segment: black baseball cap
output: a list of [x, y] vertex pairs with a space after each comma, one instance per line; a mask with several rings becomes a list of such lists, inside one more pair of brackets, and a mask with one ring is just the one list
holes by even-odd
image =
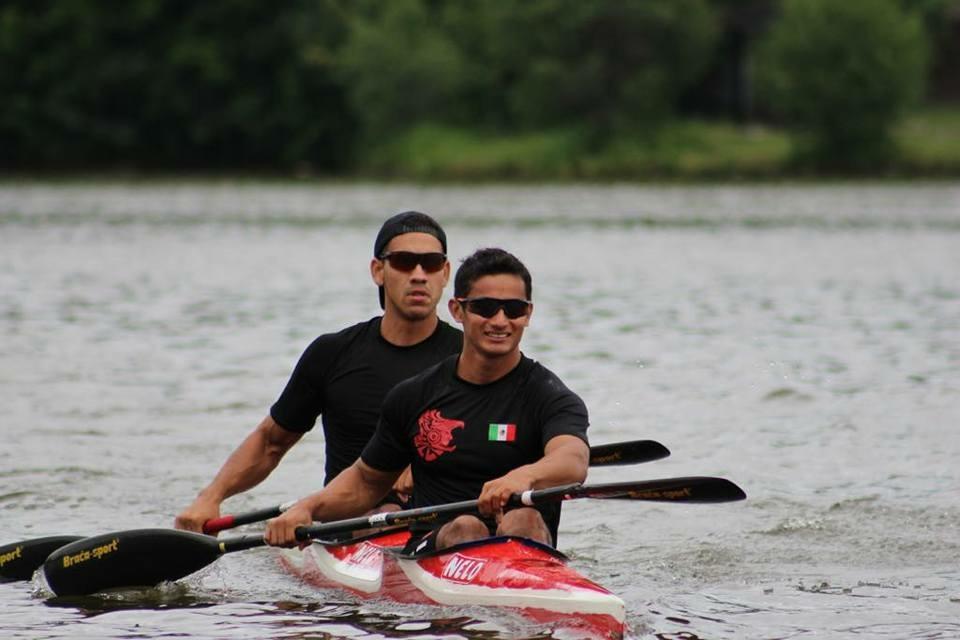
[[[389, 243], [394, 237], [408, 233], [426, 233], [435, 237], [440, 241], [443, 253], [447, 253], [447, 244], [445, 232], [437, 221], [425, 213], [414, 211], [404, 211], [393, 216], [384, 222], [375, 240], [373, 253], [374, 257], [380, 259]], [[381, 309], [385, 308], [385, 299], [384, 288], [379, 286], [379, 298]]]

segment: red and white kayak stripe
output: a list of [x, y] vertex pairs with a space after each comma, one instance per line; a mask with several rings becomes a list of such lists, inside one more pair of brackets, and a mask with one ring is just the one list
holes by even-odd
[[431, 556], [419, 560], [401, 559], [397, 562], [411, 583], [438, 603], [464, 605], [474, 604], [526, 608], [544, 608], [561, 613], [578, 614], [598, 613], [623, 618], [624, 604], [621, 599], [568, 567], [564, 560], [544, 550], [541, 546], [524, 538], [494, 538], [488, 543], [454, 552]]
[[569, 567], [564, 556], [551, 548], [523, 538], [501, 537], [460, 545], [437, 554], [414, 559], [398, 555], [392, 551], [404, 544], [409, 535], [406, 531], [394, 531], [350, 544], [311, 544], [303, 550], [285, 550], [282, 559], [285, 566], [306, 581], [322, 588], [344, 588], [360, 596], [388, 598], [399, 602], [467, 606], [479, 605], [516, 608], [527, 617], [555, 628], [575, 629], [591, 637], [620, 638], [624, 634], [625, 608], [622, 599]]

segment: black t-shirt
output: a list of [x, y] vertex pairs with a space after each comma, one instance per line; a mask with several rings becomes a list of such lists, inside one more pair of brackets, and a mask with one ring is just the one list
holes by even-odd
[[[503, 476], [519, 466], [535, 462], [543, 457], [545, 444], [557, 435], [572, 435], [587, 441], [588, 414], [583, 401], [546, 368], [525, 356], [513, 371], [493, 383], [482, 385], [468, 383], [456, 375], [457, 355], [396, 386], [385, 399], [376, 433], [364, 449], [361, 458], [371, 467], [385, 471], [396, 471], [412, 465], [415, 507], [429, 506], [478, 498], [484, 482]], [[538, 507], [556, 541], [560, 510], [557, 503]]]
[[302, 433], [313, 429], [318, 415], [322, 415], [322, 424], [326, 443], [325, 484], [356, 460], [375, 430], [383, 400], [388, 391], [401, 381], [423, 371], [451, 354], [459, 353], [462, 345], [462, 332], [442, 321], [426, 340], [411, 346], [396, 346], [384, 339], [380, 333], [381, 317], [376, 317], [335, 333], [322, 335], [314, 340], [303, 353], [284, 390], [269, 411], [273, 419], [286, 430]]

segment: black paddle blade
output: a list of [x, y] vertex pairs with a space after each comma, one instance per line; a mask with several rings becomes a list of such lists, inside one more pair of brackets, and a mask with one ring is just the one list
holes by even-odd
[[651, 440], [639, 440], [625, 442], [591, 446], [589, 466], [609, 466], [635, 464], [652, 461], [664, 458], [670, 455], [669, 449], [658, 442]]
[[109, 589], [124, 587], [152, 586], [164, 581], [179, 579], [200, 569], [217, 559], [221, 552], [216, 538], [196, 533], [167, 529], [142, 529], [115, 532], [82, 539], [58, 549], [48, 557], [43, 566], [44, 575], [51, 590], [58, 596], [83, 595]]
[[54, 551], [63, 546], [83, 538], [82, 536], [72, 536], [63, 535], [39, 538], [0, 546], [0, 581], [6, 582], [20, 580], [29, 580], [35, 571], [42, 566], [46, 558]]
[[718, 503], [742, 500], [746, 498], [745, 492], [734, 483], [724, 478], [710, 477], [680, 477], [666, 479], [581, 487], [578, 491], [578, 497], [619, 499], [680, 503]]
[[726, 479], [713, 477], [680, 477], [674, 478], [589, 485], [570, 485], [537, 490], [514, 495], [510, 500], [513, 505], [531, 505], [582, 498], [603, 499], [619, 499], [649, 501], [683, 503], [715, 503], [742, 500], [746, 498], [746, 494], [734, 483]]

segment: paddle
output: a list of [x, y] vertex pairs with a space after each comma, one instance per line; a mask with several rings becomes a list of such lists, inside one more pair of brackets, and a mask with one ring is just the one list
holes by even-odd
[[[662, 459], [670, 455], [669, 449], [660, 443], [652, 440], [635, 440], [590, 447], [590, 466], [614, 466], [636, 464]], [[220, 531], [238, 526], [262, 521], [278, 516], [294, 504], [294, 500], [280, 505], [240, 514], [223, 516], [206, 521], [203, 526], [203, 533], [214, 534]]]
[[[252, 534], [219, 540], [210, 536], [172, 529], [141, 529], [108, 533], [81, 540], [59, 548], [48, 557], [42, 568], [50, 589], [59, 596], [87, 594], [118, 587], [146, 586], [184, 577], [213, 562], [222, 554], [266, 545], [261, 535]], [[745, 499], [745, 494], [738, 486], [726, 479], [710, 477], [682, 477], [678, 478], [590, 485], [571, 485], [524, 492], [513, 496], [510, 503], [515, 506], [540, 504], [581, 498], [634, 500], [681, 503], [717, 503]], [[436, 521], [442, 517], [471, 512], [477, 510], [478, 500], [470, 500], [449, 504], [376, 514], [297, 528], [297, 538], [302, 541], [368, 528]]]
[[[613, 466], [637, 464], [656, 460], [670, 456], [670, 451], [661, 443], [651, 440], [635, 440], [590, 447], [590, 466]], [[211, 534], [237, 526], [263, 521], [278, 516], [295, 503], [291, 501], [275, 507], [271, 507], [236, 515], [226, 515], [206, 521], [203, 526], [203, 533]]]
[[295, 501], [291, 501], [274, 507], [265, 508], [244, 513], [222, 516], [208, 520], [203, 524], [202, 528], [204, 533], [212, 535], [220, 531], [247, 524], [259, 522], [272, 518], [277, 517], [295, 503]]
[[671, 453], [664, 445], [652, 440], [635, 440], [594, 446], [590, 446], [590, 466], [613, 466], [644, 463], [668, 457]]
[[[34, 571], [41, 566], [46, 558], [59, 547], [84, 538], [80, 536], [52, 536], [13, 543], [0, 547], [0, 581], [27, 580], [31, 578]], [[635, 440], [590, 447], [590, 466], [610, 466], [636, 464], [652, 461], [669, 456], [670, 452], [664, 445], [652, 440]], [[238, 526], [259, 522], [278, 516], [292, 505], [292, 501], [280, 505], [237, 514], [220, 516], [206, 521], [203, 526], [203, 532], [212, 535], [218, 532]]]
[[4, 582], [30, 579], [34, 572], [53, 551], [67, 544], [83, 539], [83, 536], [60, 535], [39, 538], [0, 546], [0, 581]]
[[[0, 582], [20, 580], [29, 580], [33, 574], [53, 551], [67, 544], [87, 538], [86, 536], [70, 535], [57, 535], [27, 540], [0, 546]], [[210, 519], [203, 524], [203, 532], [212, 535], [220, 531], [245, 524], [260, 522], [279, 515], [294, 503], [289, 502], [278, 506]]]

